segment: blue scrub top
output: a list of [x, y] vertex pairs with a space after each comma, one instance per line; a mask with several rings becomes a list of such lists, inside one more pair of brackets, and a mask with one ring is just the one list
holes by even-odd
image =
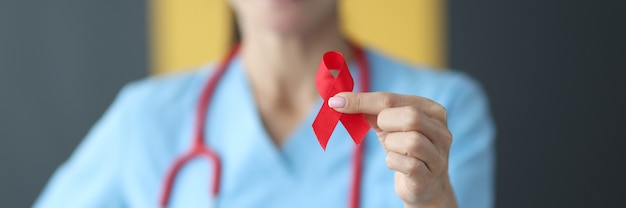
[[[190, 73], [150, 78], [127, 85], [110, 108], [89, 133], [70, 158], [55, 173], [37, 201], [34, 207], [157, 207], [165, 175], [176, 157], [188, 150], [192, 142], [195, 108], [201, 89], [211, 74], [212, 64]], [[352, 164], [351, 160], [355, 146], [343, 126], [336, 128], [325, 152], [320, 147], [310, 126], [321, 104], [321, 99], [292, 133], [282, 147], [275, 146], [262, 124], [241, 59], [235, 57], [218, 85], [208, 112], [206, 143], [213, 147], [221, 157], [223, 166], [220, 192], [217, 201], [218, 207], [347, 207]], [[478, 83], [466, 75], [456, 71], [440, 71], [409, 65], [367, 49], [367, 56], [371, 69], [371, 90], [417, 95], [429, 98], [445, 106], [448, 111], [449, 127], [454, 137], [449, 158], [449, 175], [460, 207], [492, 207], [494, 200], [494, 129], [485, 95]], [[402, 207], [402, 202], [394, 190], [394, 172], [386, 166], [385, 154], [374, 132], [370, 131], [365, 140], [366, 145], [361, 196], [361, 207]], [[212, 201], [210, 193], [212, 178], [212, 164], [202, 158], [193, 160], [180, 171], [172, 192], [170, 207], [210, 207]], [[355, 83], [360, 79], [356, 64], [350, 64]]]

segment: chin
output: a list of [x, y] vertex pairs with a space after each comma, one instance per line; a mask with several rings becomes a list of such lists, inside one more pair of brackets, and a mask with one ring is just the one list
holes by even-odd
[[306, 11], [284, 11], [279, 13], [275, 13], [265, 17], [267, 17], [264, 22], [267, 27], [279, 33], [286, 34], [298, 34], [309, 33], [314, 32], [315, 29], [325, 24], [324, 22], [328, 21], [330, 16], [325, 14], [324, 15], [316, 14]]
[[311, 32], [311, 29], [315, 27], [309, 22], [304, 20], [300, 20], [296, 18], [297, 19], [283, 19], [275, 21], [270, 22], [268, 23], [268, 27], [272, 30], [282, 34], [289, 35], [293, 35]]

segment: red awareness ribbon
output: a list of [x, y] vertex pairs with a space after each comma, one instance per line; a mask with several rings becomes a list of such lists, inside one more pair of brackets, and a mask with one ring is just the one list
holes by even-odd
[[[316, 75], [316, 86], [318, 91], [324, 102], [319, 112], [312, 125], [315, 134], [323, 150], [325, 150], [330, 137], [339, 121], [341, 121], [343, 125], [356, 144], [359, 145], [369, 130], [370, 126], [362, 114], [346, 114], [338, 112], [328, 106], [328, 99], [340, 92], [352, 92], [354, 87], [354, 82], [344, 58], [340, 52], [335, 51], [331, 51], [324, 54]], [[336, 77], [331, 74], [331, 70], [338, 70]]]

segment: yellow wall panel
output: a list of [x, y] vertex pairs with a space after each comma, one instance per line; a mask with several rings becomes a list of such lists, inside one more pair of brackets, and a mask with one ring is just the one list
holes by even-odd
[[437, 67], [445, 66], [445, 14], [445, 0], [395, 0], [391, 1], [373, 0], [343, 0], [341, 7], [342, 11], [342, 23], [346, 33], [352, 38], [358, 42], [369, 45], [413, 63], [419, 63]]
[[150, 9], [150, 62], [153, 73], [163, 73], [201, 65], [219, 56], [226, 50], [230, 42], [232, 20], [225, 0], [149, 0]]

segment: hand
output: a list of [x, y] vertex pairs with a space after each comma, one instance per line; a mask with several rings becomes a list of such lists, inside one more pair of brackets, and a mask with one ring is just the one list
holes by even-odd
[[380, 92], [368, 93], [361, 93], [346, 92], [339, 93], [329, 100], [329, 105], [339, 112], [352, 114], [359, 113], [364, 114], [366, 119], [375, 131], [386, 153], [386, 163], [389, 168], [395, 170], [395, 188], [397, 193], [404, 202], [406, 207], [457, 207], [456, 202], [452, 188], [449, 181], [448, 172], [448, 158], [452, 137], [447, 125], [447, 117], [445, 108], [433, 101], [423, 97]]

